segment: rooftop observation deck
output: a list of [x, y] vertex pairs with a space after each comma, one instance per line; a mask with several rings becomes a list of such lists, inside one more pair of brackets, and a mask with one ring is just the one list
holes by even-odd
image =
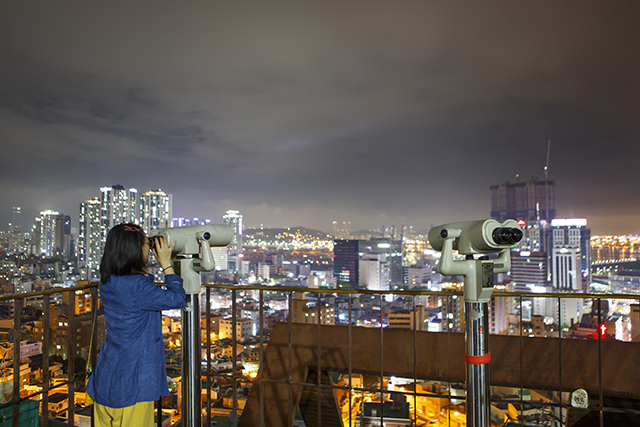
[[[462, 292], [346, 290], [204, 284], [201, 304], [209, 309], [202, 311], [202, 413], [204, 425], [231, 426], [465, 426], [465, 382], [464, 337], [459, 324]], [[600, 301], [607, 300], [637, 304], [639, 295], [541, 294], [494, 292], [495, 299], [519, 308], [515, 327], [490, 336], [491, 419], [494, 426], [640, 426], [640, 343], [619, 341], [598, 333], [584, 339], [570, 339], [563, 317], [563, 301], [590, 300], [599, 325], [603, 323]], [[29, 334], [21, 316], [14, 316], [2, 365], [2, 380], [11, 384], [0, 387], [8, 401], [0, 406], [0, 426], [26, 426], [93, 425], [91, 410], [83, 407], [85, 369], [75, 357], [68, 357], [62, 372], [56, 372], [48, 356], [60, 351], [55, 337], [63, 336], [67, 355], [79, 354], [86, 357], [85, 335], [93, 329], [94, 342], [98, 342], [99, 328], [90, 329], [94, 318], [100, 324], [97, 283], [0, 297], [0, 302], [13, 301], [15, 314], [28, 305], [42, 308], [41, 330], [32, 327]], [[555, 307], [559, 325], [534, 338], [524, 302], [547, 301], [547, 307]], [[169, 398], [158, 402], [158, 426], [180, 425], [180, 387]], [[60, 312], [55, 306], [77, 307], [66, 311], [66, 334], [52, 333], [52, 317]], [[446, 309], [445, 327], [432, 327], [436, 321], [418, 307]], [[571, 393], [582, 388], [589, 394], [584, 409], [571, 405]], [[91, 312], [78, 314], [77, 297], [91, 301]], [[25, 335], [41, 343], [41, 353], [26, 349]], [[174, 357], [177, 342], [167, 337], [167, 356]], [[312, 305], [301, 299], [301, 292], [309, 293]], [[99, 349], [92, 347], [92, 365]]]

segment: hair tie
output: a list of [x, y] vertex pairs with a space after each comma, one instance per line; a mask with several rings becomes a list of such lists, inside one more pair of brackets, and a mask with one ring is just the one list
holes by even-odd
[[125, 231], [130, 231], [139, 232], [140, 230], [141, 229], [134, 226], [125, 225], [124, 228]]

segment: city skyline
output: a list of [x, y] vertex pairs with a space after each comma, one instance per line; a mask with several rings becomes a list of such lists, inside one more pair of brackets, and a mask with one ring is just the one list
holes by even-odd
[[558, 218], [587, 218], [593, 235], [640, 232], [640, 219], [636, 185], [640, 171], [634, 164], [640, 153], [639, 96], [640, 47], [630, 41], [640, 38], [634, 18], [640, 6], [632, 3], [573, 2], [540, 5], [493, 2], [477, 6], [422, 2], [398, 4], [381, 1], [327, 2], [308, 4], [280, 2], [213, 5], [130, 4], [125, 2], [42, 4], [35, 8], [15, 2], [1, 5], [0, 132], [3, 154], [0, 161], [0, 229], [5, 229], [14, 206], [20, 206], [25, 227], [42, 209], [70, 215], [77, 226], [80, 202], [96, 197], [96, 189], [118, 184], [144, 191], [160, 188], [173, 195], [173, 217], [207, 217], [220, 224], [226, 210], [240, 210], [247, 226], [301, 226], [331, 232], [333, 221], [350, 221], [352, 230], [404, 224], [427, 230], [430, 224], [490, 217], [490, 184], [544, 176], [548, 140], [552, 140], [548, 177], [556, 182], [555, 206]]

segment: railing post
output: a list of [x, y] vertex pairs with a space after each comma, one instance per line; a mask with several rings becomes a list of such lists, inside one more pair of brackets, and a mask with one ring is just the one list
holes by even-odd
[[[451, 360], [452, 356], [451, 349], [451, 328], [447, 325], [446, 332], [447, 330], [447, 352], [448, 374], [448, 397], [449, 409], [447, 412], [447, 425], [450, 426], [451, 424], [451, 407], [453, 404], [452, 391], [452, 375]], [[446, 296], [447, 302], [447, 307], [452, 307], [452, 296]]]
[[352, 412], [352, 328], [352, 297], [351, 292], [348, 296], [348, 360], [348, 364], [349, 386], [349, 427], [353, 427]]
[[384, 362], [384, 342], [383, 340], [384, 330], [383, 326], [384, 322], [384, 318], [383, 303], [384, 299], [382, 294], [380, 294], [380, 425], [383, 426], [385, 425], [384, 420]]
[[[417, 355], [417, 338], [418, 322], [416, 300], [416, 295], [412, 296], [413, 316], [414, 320], [413, 323], [414, 327], [413, 334], [413, 362], [414, 366], [413, 379], [413, 384], [414, 388], [413, 393], [413, 398], [414, 418], [411, 426], [417, 426], [418, 415], [417, 408], [417, 366], [418, 362]], [[422, 324], [420, 324], [420, 330], [422, 330]]]
[[43, 336], [42, 355], [43, 359], [42, 370], [42, 400], [41, 427], [48, 427], [48, 403], [49, 381], [49, 357], [51, 340], [50, 319], [50, 296], [47, 294], [43, 296]]
[[67, 356], [68, 358], [68, 400], [67, 423], [69, 427], [73, 427], [75, 422], [75, 413], [74, 409], [75, 401], [75, 367], [76, 345], [76, 336], [75, 315], [75, 291], [68, 291], [69, 298], [68, 309], [69, 309], [68, 322], [69, 320], [68, 331], [69, 331]]
[[211, 363], [211, 290], [208, 286], [206, 289], [205, 303], [206, 317], [206, 334], [207, 338], [206, 345], [207, 378], [206, 408], [206, 415], [209, 425], [211, 425], [211, 390], [212, 386]]
[[259, 385], [260, 389], [260, 427], [264, 427], [264, 385], [263, 381], [264, 371], [264, 304], [264, 294], [263, 290], [259, 290], [259, 319], [260, 325], [259, 329], [260, 349], [260, 366], [258, 374]]
[[520, 424], [523, 425], [524, 415], [523, 390], [524, 390], [523, 381], [523, 318], [523, 299], [521, 294], [519, 297], [519, 320], [520, 328], [519, 326], [520, 350], [519, 356], [520, 358], [520, 420]]
[[290, 423], [287, 427], [293, 424], [295, 418], [296, 412], [296, 408], [293, 407], [293, 391], [292, 387], [293, 375], [293, 355], [292, 332], [293, 327], [292, 324], [293, 320], [292, 319], [293, 314], [292, 313], [293, 305], [292, 301], [293, 297], [293, 292], [288, 292], [288, 362], [288, 407], [290, 418]]
[[316, 312], [317, 322], [317, 382], [318, 386], [317, 391], [317, 425], [320, 426], [322, 425], [322, 393], [321, 386], [322, 388], [321, 369], [321, 303], [321, 294], [317, 292], [316, 296], [317, 306], [317, 314]]
[[564, 407], [563, 398], [562, 370], [562, 320], [561, 299], [559, 298], [557, 299], [558, 309], [558, 351], [559, 357], [558, 361], [559, 377], [559, 404], [560, 402], [559, 411], [559, 418], [561, 425], [564, 425], [564, 420], [563, 411]]
[[[99, 302], [98, 293], [98, 287], [94, 287], [89, 291], [91, 292], [92, 310], [92, 333], [90, 349], [90, 356], [91, 360], [90, 365], [91, 371], [92, 373], [96, 365], [97, 359], [97, 345], [98, 347], [97, 338], [97, 325], [98, 321], [97, 314]], [[94, 427], [95, 423], [94, 415], [94, 411], [92, 409], [91, 414], [91, 427]]]
[[14, 301], [14, 311], [13, 334], [13, 395], [12, 402], [13, 400], [12, 413], [12, 427], [19, 427], [20, 401], [20, 344], [21, 336], [20, 332], [21, 326], [21, 313], [22, 299], [17, 297]]
[[599, 419], [600, 427], [604, 427], [604, 417], [603, 408], [604, 404], [603, 379], [602, 346], [602, 332], [601, 327], [602, 323], [601, 314], [601, 298], [597, 298], [597, 317], [598, 321], [597, 325], [598, 347], [598, 359], [599, 393]]
[[232, 382], [233, 404], [233, 415], [232, 426], [236, 426], [238, 422], [237, 391], [237, 317], [237, 292], [234, 288], [232, 291]]

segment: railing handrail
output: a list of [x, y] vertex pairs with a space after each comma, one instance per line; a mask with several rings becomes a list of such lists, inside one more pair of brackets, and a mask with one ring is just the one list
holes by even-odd
[[51, 288], [40, 291], [25, 293], [17, 293], [1, 295], [0, 298], [0, 302], [11, 300], [21, 299], [47, 295], [58, 293], [62, 293], [93, 288], [97, 288], [99, 284], [98, 282], [91, 282], [93, 283], [86, 284], [70, 287], [59, 287]]
[[[206, 288], [233, 290], [258, 290], [272, 292], [300, 292], [338, 294], [361, 294], [384, 295], [406, 295], [449, 296], [454, 295], [459, 296], [463, 296], [463, 290], [437, 291], [411, 290], [381, 290], [333, 288], [310, 288], [304, 287], [253, 285], [222, 284], [202, 284]], [[582, 293], [545, 293], [523, 292], [494, 291], [491, 296], [502, 297], [530, 297], [581, 299], [623, 299], [640, 300], [640, 295], [626, 294], [604, 294]]]
[[[336, 294], [404, 295], [445, 296], [463, 296], [463, 290], [436, 291], [414, 290], [381, 290], [333, 288], [311, 288], [303, 287], [255, 285], [221, 284], [205, 284], [201, 286], [215, 289], [258, 290], [274, 292], [302, 292]], [[626, 294], [605, 294], [583, 293], [545, 293], [523, 292], [494, 291], [491, 296], [500, 297], [530, 297], [574, 299], [617, 299], [640, 300], [640, 295]], [[41, 291], [0, 295], [0, 302], [34, 297], [66, 292], [95, 288], [99, 287], [99, 281], [72, 287], [58, 288], [51, 288]]]

